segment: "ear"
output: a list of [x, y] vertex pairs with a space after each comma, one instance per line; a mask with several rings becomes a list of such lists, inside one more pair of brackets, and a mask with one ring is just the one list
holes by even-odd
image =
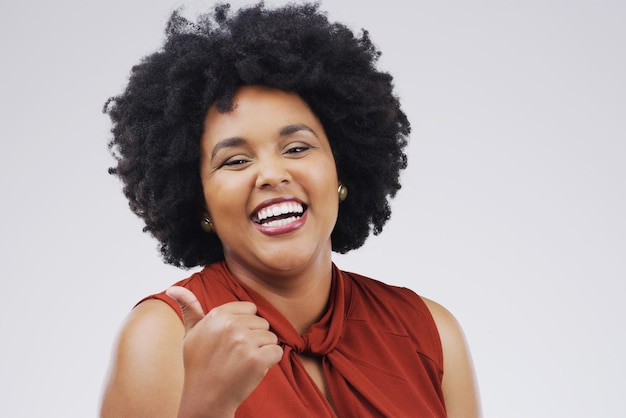
[[210, 218], [211, 217], [203, 195], [200, 197], [197, 208], [197, 217], [200, 219], [206, 218]]
[[214, 233], [213, 223], [212, 223], [210, 214], [206, 205], [206, 202], [202, 201], [199, 205], [199, 208], [197, 212], [197, 217], [201, 227], [206, 233]]

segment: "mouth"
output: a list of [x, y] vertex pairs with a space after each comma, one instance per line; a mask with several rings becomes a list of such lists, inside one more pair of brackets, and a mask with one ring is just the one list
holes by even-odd
[[308, 206], [295, 201], [284, 201], [282, 202], [276, 203], [263, 207], [251, 216], [252, 221], [260, 225], [267, 227], [282, 227], [296, 221], [302, 217]]

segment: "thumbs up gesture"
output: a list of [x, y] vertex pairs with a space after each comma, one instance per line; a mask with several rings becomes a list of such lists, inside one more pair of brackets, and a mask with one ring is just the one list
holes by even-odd
[[240, 301], [227, 303], [213, 309], [205, 315], [198, 300], [192, 292], [185, 288], [176, 286], [168, 289], [166, 293], [178, 302], [182, 310], [185, 332], [183, 347], [183, 356], [185, 372], [183, 392], [180, 407], [179, 416], [209, 416], [230, 417], [261, 381], [271, 367], [278, 363], [282, 357], [283, 350], [277, 343], [277, 336], [270, 331], [268, 321], [258, 316], [256, 307], [253, 303]]

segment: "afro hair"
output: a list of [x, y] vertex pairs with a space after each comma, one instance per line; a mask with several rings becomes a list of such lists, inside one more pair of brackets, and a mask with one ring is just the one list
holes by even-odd
[[261, 3], [231, 12], [229, 4], [220, 4], [211, 12], [201, 15], [193, 23], [174, 11], [168, 22], [163, 46], [133, 67], [126, 87], [121, 94], [108, 100], [104, 108], [112, 122], [110, 149], [118, 164], [108, 171], [120, 178], [131, 210], [145, 222], [144, 230], [158, 239], [164, 262], [186, 268], [210, 264], [225, 258], [217, 235], [204, 233], [200, 227], [200, 214], [204, 204], [200, 173], [200, 143], [207, 111], [214, 103], [221, 112], [231, 110], [233, 94], [242, 85], [262, 85], [296, 93], [305, 101], [320, 120], [327, 134], [335, 160], [339, 179], [349, 188], [350, 197], [340, 205], [337, 222], [331, 236], [333, 251], [344, 253], [362, 246], [370, 233], [379, 234], [391, 214], [389, 200], [400, 188], [400, 171], [408, 165], [405, 150], [411, 127], [394, 93], [391, 75], [376, 68], [380, 53], [364, 30], [357, 35], [343, 24], [330, 22], [317, 4], [295, 4], [269, 9]]

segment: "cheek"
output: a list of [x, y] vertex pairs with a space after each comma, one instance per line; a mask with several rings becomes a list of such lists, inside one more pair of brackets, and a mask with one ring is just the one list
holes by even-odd
[[327, 167], [326, 175], [322, 176], [323, 181], [319, 181], [319, 186], [318, 192], [324, 200], [326, 205], [330, 208], [335, 208], [338, 204], [338, 193], [337, 189], [339, 184], [337, 176], [335, 172], [335, 168], [336, 167], [332, 166]]
[[213, 181], [207, 182], [203, 184], [203, 188], [205, 204], [208, 211], [211, 216], [214, 217], [218, 216], [226, 210], [224, 203], [230, 201], [223, 196], [231, 196], [230, 202], [235, 197], [232, 191], [221, 182], [213, 180]]
[[251, 190], [254, 184], [249, 176], [243, 175], [243, 173], [231, 173], [233, 172], [222, 175], [213, 175], [209, 181], [203, 182], [203, 188], [205, 203], [208, 211], [211, 216], [216, 219], [221, 218], [223, 223], [236, 216], [247, 216], [246, 210]]

